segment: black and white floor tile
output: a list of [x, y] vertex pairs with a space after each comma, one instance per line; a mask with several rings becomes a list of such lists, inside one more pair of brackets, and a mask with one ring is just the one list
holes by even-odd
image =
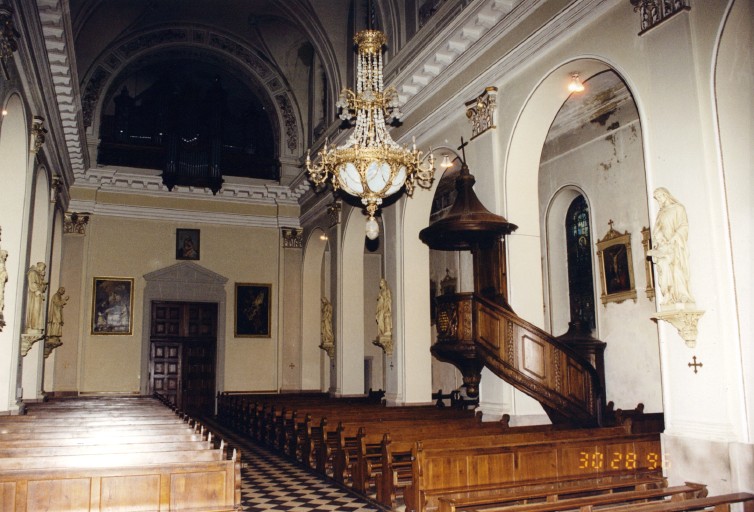
[[333, 512], [377, 512], [385, 509], [318, 475], [265, 448], [222, 429], [220, 435], [227, 439], [230, 444], [240, 447], [242, 455], [242, 501], [243, 510], [249, 512], [277, 511], [290, 512], [328, 511]]

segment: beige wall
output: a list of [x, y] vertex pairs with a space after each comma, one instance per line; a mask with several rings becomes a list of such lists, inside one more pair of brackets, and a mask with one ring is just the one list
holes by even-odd
[[[75, 381], [79, 391], [85, 393], [112, 392], [138, 393], [143, 379], [149, 378], [141, 373], [142, 344], [149, 341], [142, 339], [143, 315], [144, 275], [175, 264], [175, 244], [176, 228], [192, 228], [201, 230], [200, 260], [195, 263], [227, 278], [226, 315], [218, 320], [225, 323], [224, 360], [218, 362], [218, 372], [224, 373], [225, 390], [269, 390], [278, 388], [277, 363], [278, 341], [277, 329], [279, 233], [277, 228], [259, 228], [168, 222], [98, 215], [92, 215], [88, 228], [81, 261], [73, 254], [64, 261], [60, 284], [73, 291], [80, 285], [79, 296], [72, 299], [65, 314], [78, 329], [78, 333], [65, 331], [64, 340], [67, 350], [61, 350], [55, 378], [55, 391], [70, 391]], [[125, 277], [134, 279], [133, 329], [131, 335], [91, 335], [91, 306], [93, 277]], [[234, 290], [236, 283], [268, 283], [272, 285], [272, 330], [270, 338], [234, 338]], [[80, 239], [65, 238], [71, 253], [79, 252]]]

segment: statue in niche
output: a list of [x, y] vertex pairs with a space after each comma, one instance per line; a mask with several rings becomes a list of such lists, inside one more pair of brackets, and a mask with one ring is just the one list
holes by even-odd
[[54, 349], [62, 345], [61, 341], [63, 321], [63, 307], [67, 304], [69, 297], [65, 295], [65, 287], [60, 287], [56, 293], [50, 298], [50, 306], [48, 314], [48, 324], [47, 334], [45, 342], [45, 357], [48, 357]]
[[379, 285], [379, 292], [377, 300], [376, 320], [378, 328], [378, 337], [388, 336], [392, 336], [392, 302], [391, 293], [386, 280], [382, 278]]
[[65, 287], [60, 287], [55, 294], [51, 297], [48, 318], [48, 329], [47, 333], [49, 337], [58, 337], [62, 336], [63, 316], [63, 307], [67, 304], [69, 297], [65, 295]]
[[332, 324], [333, 320], [333, 312], [331, 303], [326, 297], [322, 297], [321, 302], [321, 343], [318, 347], [327, 352], [330, 358], [334, 357], [334, 337]]
[[37, 264], [30, 267], [27, 273], [27, 298], [26, 333], [40, 333], [44, 331], [44, 307], [45, 295], [48, 284], [45, 280], [45, 276], [46, 266], [44, 262], [38, 262]]
[[663, 298], [662, 305], [683, 304], [693, 304], [694, 300], [690, 291], [690, 278], [687, 249], [688, 231], [688, 221], [685, 207], [672, 196], [667, 189], [661, 187], [655, 190], [654, 195], [660, 206], [654, 226], [652, 235], [653, 239], [653, 248], [648, 253], [658, 268], [658, 279]]
[[380, 281], [379, 290], [377, 301], [376, 319], [378, 330], [377, 338], [373, 343], [383, 349], [387, 355], [391, 355], [393, 347], [392, 332], [392, 295], [390, 289], [386, 280], [383, 277]]

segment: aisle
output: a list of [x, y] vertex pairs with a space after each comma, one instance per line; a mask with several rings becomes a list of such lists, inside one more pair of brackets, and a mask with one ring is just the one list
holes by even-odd
[[314, 511], [349, 512], [376, 512], [384, 510], [351, 492], [289, 461], [264, 447], [239, 437], [211, 422], [204, 422], [232, 445], [240, 447], [242, 454], [242, 509], [248, 512], [269, 511], [304, 512]]

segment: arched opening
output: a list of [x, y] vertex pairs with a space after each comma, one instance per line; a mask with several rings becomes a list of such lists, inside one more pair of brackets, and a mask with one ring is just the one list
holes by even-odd
[[[751, 207], [754, 196], [751, 168], [752, 156], [751, 150], [752, 130], [751, 114], [754, 104], [751, 93], [754, 88], [754, 59], [752, 47], [754, 7], [751, 2], [737, 0], [732, 2], [721, 32], [718, 49], [714, 62], [714, 100], [712, 104], [716, 111], [719, 128], [719, 147], [728, 211], [729, 232], [736, 293], [738, 332], [743, 340], [754, 330], [751, 312], [754, 307], [754, 295], [751, 259], [754, 252], [751, 234], [754, 230]], [[741, 352], [733, 358], [741, 362], [746, 389], [754, 389], [754, 374], [749, 363], [754, 357], [754, 348], [751, 343], [742, 343], [734, 349]], [[746, 405], [748, 421], [749, 439], [754, 439], [754, 423], [750, 420], [754, 409], [754, 393], [748, 393]]]
[[360, 208], [350, 208], [345, 219], [343, 229], [343, 241], [338, 261], [339, 266], [337, 304], [333, 304], [336, 311], [336, 346], [337, 384], [336, 393], [344, 395], [364, 394], [364, 342], [365, 338], [364, 321], [364, 247], [365, 241], [364, 218]]
[[164, 178], [170, 178], [169, 172], [176, 173], [176, 181], [165, 180], [167, 186], [198, 183], [203, 168], [214, 165], [223, 176], [237, 176], [273, 180], [279, 179], [278, 144], [274, 119], [269, 118], [275, 112], [265, 94], [254, 90], [254, 84], [210, 52], [194, 51], [189, 56], [184, 48], [155, 52], [124, 68], [111, 82], [101, 109], [97, 163], [101, 165], [115, 165], [162, 170]]
[[[542, 141], [542, 150], [537, 172], [536, 194], [538, 198], [538, 224], [546, 236], [539, 244], [544, 264], [542, 297], [545, 303], [545, 316], [541, 321], [553, 335], [562, 335], [576, 324], [582, 334], [593, 334], [607, 344], [604, 356], [607, 398], [620, 408], [634, 408], [641, 401], [649, 411], [662, 411], [661, 382], [657, 327], [650, 319], [655, 310], [652, 294], [645, 292], [651, 281], [645, 271], [642, 233], [649, 225], [646, 175], [639, 114], [632, 95], [622, 78], [612, 69], [586, 75], [584, 92], [567, 96], [554, 114]], [[632, 281], [625, 283], [625, 294], [616, 294], [603, 278], [612, 268], [601, 268], [597, 256], [597, 244], [618, 234], [626, 235], [630, 245], [626, 249], [634, 272]], [[511, 237], [511, 262], [519, 262], [520, 255], [513, 255], [517, 233]], [[520, 200], [512, 190], [506, 189], [513, 202]], [[641, 365], [626, 365], [625, 361], [642, 361]], [[516, 189], [520, 184], [507, 180], [508, 185]], [[519, 279], [518, 272], [511, 271], [512, 280]], [[601, 299], [595, 307], [597, 295]]]
[[[1, 236], [0, 243], [7, 279], [4, 285], [2, 316], [2, 327], [0, 327], [0, 359], [7, 361], [19, 361], [20, 337], [23, 328], [21, 317], [24, 290], [27, 250], [24, 243], [28, 227], [28, 219], [23, 218], [28, 199], [27, 190], [29, 180], [28, 168], [29, 148], [29, 132], [22, 99], [16, 94], [10, 96], [4, 106], [5, 115], [0, 118], [0, 180], [3, 184], [3, 194], [4, 200], [0, 202]], [[0, 410], [17, 410], [18, 364], [8, 364], [0, 370]]]
[[580, 194], [572, 202], [567, 211], [565, 222], [566, 245], [568, 273], [570, 313], [570, 322], [575, 325], [579, 325], [582, 329], [592, 331], [595, 327], [594, 294], [593, 279], [591, 230], [588, 206], [584, 197]]
[[[315, 228], [310, 233], [305, 246], [303, 261], [303, 285], [302, 324], [304, 328], [302, 332], [302, 377], [302, 389], [326, 391], [330, 388], [330, 375], [331, 359], [325, 351], [320, 349], [321, 339], [320, 334], [322, 305], [322, 297], [332, 302], [328, 257], [330, 253], [329, 248], [329, 237], [323, 229]], [[338, 342], [336, 338], [335, 345], [337, 350]]]
[[[45, 332], [47, 326], [45, 322], [50, 293], [49, 286], [52, 271], [49, 267], [48, 246], [50, 214], [51, 205], [49, 198], [50, 190], [46, 168], [38, 167], [35, 173], [32, 205], [31, 203], [30, 249], [28, 261], [29, 268], [26, 273], [27, 277], [27, 290], [31, 290], [27, 295], [25, 307], [26, 315], [25, 335], [22, 339], [23, 368], [22, 383], [24, 400], [36, 400], [42, 397], [44, 361], [44, 338], [32, 333]], [[31, 289], [32, 280], [30, 276], [33, 272], [41, 275], [42, 284], [37, 286], [35, 291]], [[38, 302], [40, 311], [34, 315], [29, 314]], [[39, 317], [39, 325], [31, 325], [31, 317]], [[41, 293], [41, 297], [32, 301], [32, 294]]]

